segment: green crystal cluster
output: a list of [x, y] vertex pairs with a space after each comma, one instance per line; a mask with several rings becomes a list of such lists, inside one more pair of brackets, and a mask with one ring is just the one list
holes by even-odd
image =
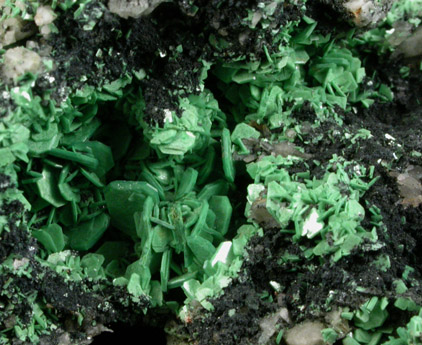
[[[365, 202], [365, 195], [377, 181], [374, 166], [347, 160], [339, 151], [323, 162], [306, 150], [328, 140], [355, 151], [374, 135], [364, 127], [351, 132], [308, 134], [329, 123], [341, 128], [347, 112], [393, 101], [394, 95], [389, 85], [378, 81], [370, 87], [361, 50], [372, 49], [381, 54], [394, 50], [391, 29], [405, 17], [412, 17], [409, 23], [419, 26], [422, 4], [417, 1], [398, 1], [384, 20], [377, 27], [365, 32], [354, 29], [330, 33], [319, 30], [317, 21], [305, 15], [274, 30], [272, 38], [275, 49], [264, 46], [262, 58], [201, 60], [198, 89], [190, 95], [176, 92], [177, 109], [162, 109], [162, 121], [151, 120], [147, 115], [143, 85], [150, 80], [149, 70], [124, 71], [118, 80], [105, 79], [95, 85], [83, 77], [65, 90], [58, 101], [53, 90], [36, 88], [38, 79], [51, 77], [55, 69], [54, 54], [42, 58], [43, 66], [12, 81], [5, 79], [0, 82], [0, 238], [3, 244], [0, 254], [0, 344], [10, 344], [13, 338], [33, 345], [52, 334], [63, 335], [60, 324], [69, 318], [87, 332], [95, 327], [96, 318], [92, 312], [108, 314], [112, 304], [121, 305], [131, 312], [148, 314], [153, 309], [169, 310], [187, 323], [196, 304], [211, 314], [213, 308], [212, 299], [221, 296], [232, 281], [241, 275], [249, 239], [263, 236], [267, 229], [279, 228], [283, 235], [299, 246], [306, 260], [318, 258], [321, 264], [334, 264], [357, 251], [379, 251], [378, 233], [386, 230], [381, 211], [375, 206]], [[405, 294], [419, 285], [407, 274], [395, 281], [396, 293], [391, 296], [373, 296], [357, 310], [343, 309], [342, 317], [350, 322], [353, 332], [345, 335], [337, 329], [327, 328], [322, 331], [324, 342], [330, 345], [341, 339], [344, 345], [381, 344], [389, 345], [422, 344], [421, 304]], [[48, 1], [57, 18], [70, 11], [86, 32], [92, 30], [108, 10], [102, 2], [91, 12], [90, 1]], [[62, 287], [94, 301], [95, 306], [79, 304], [69, 305], [36, 286], [52, 277]], [[40, 4], [32, 1], [17, 2], [6, 0], [2, 21], [12, 18], [32, 22]], [[276, 6], [282, 6], [282, 0], [261, 5], [260, 27], [270, 27]], [[407, 326], [394, 329], [387, 326], [391, 310], [407, 311]], [[389, 257], [380, 251], [371, 264], [376, 270], [385, 271], [391, 267]], [[209, 35], [209, 44], [217, 52], [223, 52], [229, 45], [223, 38]], [[293, 115], [305, 108], [315, 114], [315, 122], [302, 122]], [[222, 108], [206, 84], [212, 78], [224, 99]], [[299, 258], [286, 251], [280, 258], [280, 264], [294, 264]], [[244, 23], [252, 30], [258, 24], [251, 10]], [[186, 300], [175, 300], [174, 289], [183, 290]], [[311, 165], [319, 166], [321, 173], [318, 177], [310, 174]], [[49, 25], [50, 35], [61, 31], [53, 22]], [[394, 158], [381, 164], [390, 169]], [[112, 51], [98, 50], [98, 54], [114, 55]], [[282, 341], [282, 330], [275, 339], [277, 344]], [[372, 295], [364, 288], [355, 286], [358, 291]], [[184, 51], [181, 45], [173, 53], [180, 54]], [[21, 313], [19, 308], [27, 308], [30, 313]], [[0, 52], [4, 62], [7, 49]], [[407, 273], [416, 269], [407, 265]]]

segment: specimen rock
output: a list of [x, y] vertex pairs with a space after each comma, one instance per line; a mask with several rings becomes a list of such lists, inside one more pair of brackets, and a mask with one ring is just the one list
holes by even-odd
[[416, 31], [402, 42], [399, 46], [394, 55], [398, 55], [403, 54], [404, 57], [408, 58], [421, 57], [422, 55], [422, 27], [419, 27]]
[[400, 202], [404, 205], [418, 207], [422, 202], [422, 186], [421, 182], [422, 178], [422, 168], [419, 166], [408, 166], [405, 172], [400, 174], [396, 172], [391, 172], [390, 175], [396, 177], [400, 194], [400, 195], [404, 199]]
[[56, 2], [13, 0], [0, 0], [0, 130], [0, 344], [83, 345], [101, 343], [101, 332], [115, 331], [105, 337], [119, 337], [128, 331], [150, 335], [144, 328], [158, 329], [167, 345], [196, 345], [279, 344], [290, 345], [365, 344], [419, 344], [422, 320], [422, 282], [421, 230], [422, 216], [422, 74], [419, 63], [412, 63], [420, 56], [422, 0], [256, 0], [69, 0]]

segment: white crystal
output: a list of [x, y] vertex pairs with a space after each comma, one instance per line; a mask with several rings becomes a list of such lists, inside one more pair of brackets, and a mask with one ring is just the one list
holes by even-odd
[[126, 19], [130, 17], [136, 18], [150, 14], [159, 4], [167, 0], [109, 0], [108, 5], [109, 10], [113, 13], [117, 14], [121, 17]]
[[46, 25], [48, 25], [52, 23], [56, 17], [55, 13], [54, 12], [51, 8], [50, 6], [42, 6], [37, 9], [36, 15], [34, 17], [35, 24], [39, 27]]
[[315, 321], [306, 321], [303, 323], [295, 326], [287, 331], [284, 338], [287, 345], [323, 345], [324, 343], [321, 332], [325, 327], [321, 322]]
[[32, 51], [22, 47], [15, 47], [17, 48], [12, 48], [6, 51], [4, 55], [4, 59], [3, 72], [6, 78], [16, 80], [20, 76], [28, 72], [35, 73], [39, 72], [41, 65], [41, 60], [40, 56], [36, 53]]
[[302, 236], [307, 236], [308, 238], [312, 238], [323, 229], [324, 224], [319, 222], [318, 221], [319, 214], [315, 208], [313, 208], [305, 221], [304, 225], [303, 226]]
[[217, 262], [227, 263], [227, 260], [229, 256], [231, 248], [232, 248], [232, 242], [230, 241], [225, 241], [227, 242], [222, 242], [219, 246], [213, 259], [211, 263], [212, 266], [214, 266], [218, 263]]

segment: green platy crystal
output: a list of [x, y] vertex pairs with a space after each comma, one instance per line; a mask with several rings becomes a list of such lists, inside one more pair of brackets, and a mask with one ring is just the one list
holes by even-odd
[[102, 236], [107, 229], [110, 222], [110, 218], [107, 214], [103, 213], [88, 221], [80, 223], [78, 226], [71, 230], [69, 234], [70, 246], [71, 248], [76, 250], [85, 251], [91, 249], [97, 242]]
[[113, 225], [120, 230], [132, 236], [136, 234], [136, 230], [134, 214], [143, 210], [143, 204], [148, 196], [158, 202], [158, 197], [157, 190], [146, 182], [128, 181], [114, 181], [105, 188], [104, 193], [106, 203]]
[[62, 229], [58, 224], [52, 224], [41, 230], [36, 230], [31, 233], [50, 253], [59, 252], [63, 250], [65, 246], [65, 239], [63, 234]]

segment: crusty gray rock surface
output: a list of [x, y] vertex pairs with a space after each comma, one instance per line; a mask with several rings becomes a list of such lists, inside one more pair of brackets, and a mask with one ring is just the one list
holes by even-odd
[[160, 3], [165, 2], [165, 0], [110, 0], [108, 3], [108, 7], [111, 12], [116, 14], [123, 18], [127, 18], [131, 17], [136, 18], [150, 14]]

